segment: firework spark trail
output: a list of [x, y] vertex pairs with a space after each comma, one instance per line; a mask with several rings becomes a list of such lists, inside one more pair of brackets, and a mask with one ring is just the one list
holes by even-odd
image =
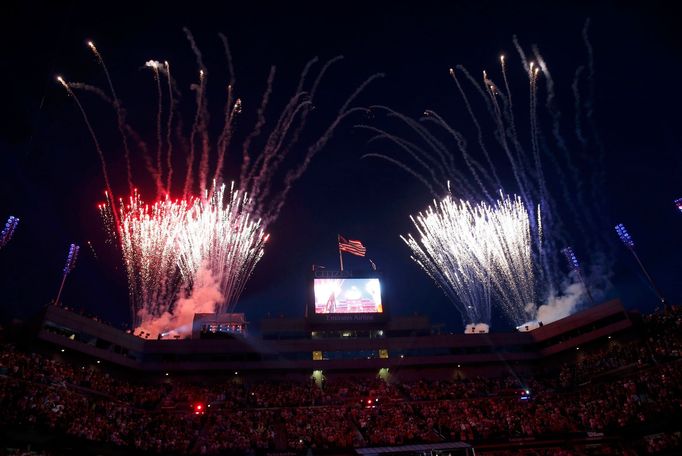
[[530, 72], [530, 67], [529, 62], [526, 56], [525, 52], [520, 44], [517, 36], [513, 34], [512, 41], [514, 46], [521, 59], [523, 67], [526, 72]]
[[[508, 125], [506, 129], [506, 135], [513, 143], [516, 151], [521, 159], [523, 158], [523, 154], [521, 152], [522, 148], [518, 140], [518, 136], [516, 127], [516, 123], [513, 109], [512, 94], [506, 71], [505, 55], [500, 55], [501, 69], [503, 77], [506, 91], [506, 95], [503, 99], [505, 106], [504, 112]], [[518, 161], [510, 157], [510, 161], [514, 164]], [[525, 179], [525, 175], [521, 173], [520, 176]], [[526, 181], [524, 186], [528, 187], [528, 183]], [[524, 195], [526, 190], [521, 190]]]
[[198, 135], [201, 142], [201, 156], [199, 166], [199, 186], [201, 193], [206, 190], [207, 181], [209, 170], [210, 139], [208, 129], [208, 114], [206, 94], [206, 84], [207, 72], [201, 51], [197, 44], [193, 35], [187, 27], [183, 27], [183, 30], [195, 56], [197, 65], [199, 68], [200, 81], [199, 85], [194, 87], [197, 92], [197, 109], [194, 122], [190, 136], [190, 157], [188, 157], [188, 173], [185, 188], [184, 195], [188, 195], [192, 190], [192, 186], [193, 180], [191, 170], [193, 166], [194, 158], [194, 151], [196, 136]]
[[88, 241], [86, 242], [94, 259], [97, 260], [99, 259], [97, 254], [91, 241]]
[[[590, 144], [583, 131], [583, 118], [584, 112], [580, 87], [580, 82], [585, 70], [585, 66], [579, 66], [575, 72], [571, 87], [574, 100], [574, 132], [577, 139], [580, 143], [583, 160], [588, 160], [602, 152], [600, 146], [600, 151], [596, 154], [589, 150]], [[605, 271], [610, 269], [609, 260], [605, 260], [609, 255], [597, 251], [595, 247], [587, 249], [591, 252], [592, 268], [595, 271], [604, 269], [603, 273], [596, 272], [596, 276], [591, 275], [590, 280], [595, 279], [604, 283], [608, 283], [608, 278], [603, 278], [608, 275]], [[598, 207], [594, 212], [597, 218], [601, 220], [600, 225], [605, 225], [604, 216], [607, 212], [606, 208], [599, 204], [599, 200], [595, 192], [600, 188], [598, 179], [593, 178], [591, 182], [592, 187], [592, 197], [587, 199], [592, 199], [592, 206]], [[613, 251], [614, 246], [610, 238], [601, 237], [602, 243], [607, 246]], [[591, 217], [587, 217], [592, 221], [595, 220]], [[582, 200], [586, 200], [585, 195]], [[601, 233], [601, 229], [596, 232]]]
[[227, 98], [225, 106], [225, 115], [223, 129], [217, 143], [217, 161], [213, 179], [216, 182], [220, 181], [222, 177], [225, 155], [229, 147], [232, 137], [232, 127], [235, 116], [241, 112], [241, 100], [239, 99], [233, 102], [236, 82], [236, 73], [234, 69], [232, 55], [227, 37], [220, 32], [218, 35], [223, 47], [225, 57], [228, 69], [229, 79], [227, 87]]
[[108, 95], [101, 89], [95, 86], [89, 84], [78, 82], [68, 82], [67, 84], [69, 88], [74, 89], [81, 90], [93, 93], [99, 97], [114, 108], [115, 108], [115, 104], [112, 98]]
[[118, 227], [114, 217], [114, 204], [109, 195], [105, 190], [105, 202], [97, 205], [98, 210], [107, 236], [105, 242], [110, 244], [119, 238], [117, 231]]
[[[463, 136], [457, 131], [451, 127], [436, 113], [434, 111], [428, 110], [425, 119], [432, 121], [451, 135], [456, 140], [457, 146], [471, 174], [488, 201], [493, 199], [486, 187], [483, 183], [476, 169], [482, 170], [482, 166], [468, 153], [467, 144]], [[465, 181], [464, 179], [460, 179], [461, 183]]]
[[237, 99], [232, 105], [232, 101], [233, 96], [232, 91], [232, 86], [228, 86], [227, 103], [226, 101], [224, 122], [222, 131], [218, 139], [216, 147], [218, 155], [214, 175], [213, 181], [218, 181], [222, 179], [222, 173], [226, 153], [230, 145], [232, 138], [234, 118], [241, 112], [241, 100]]
[[[342, 60], [344, 56], [336, 56], [325, 63], [319, 71], [307, 95], [311, 102], [302, 106], [300, 117], [292, 131], [287, 134], [289, 139], [286, 144], [282, 146], [281, 152], [275, 155], [270, 167], [270, 172], [264, 181], [265, 186], [262, 191], [262, 198], [266, 198], [272, 189], [271, 186], [274, 172], [278, 169], [282, 162], [292, 149], [297, 146], [300, 136], [306, 125], [309, 114], [313, 111], [314, 107], [313, 102], [320, 84], [328, 71], [332, 65]], [[303, 70], [295, 93], [303, 93], [304, 85], [307, 76], [311, 68], [318, 61], [317, 57], [308, 62]]]
[[[196, 63], [200, 71], [206, 71], [206, 66], [204, 65], [203, 56], [201, 51], [197, 44], [195, 39], [189, 28], [183, 26], [183, 31], [187, 39], [194, 54], [196, 59]], [[231, 72], [234, 69], [230, 68]], [[222, 36], [221, 34], [218, 36]]]
[[223, 33], [219, 33], [218, 36], [222, 43], [227, 65], [228, 67], [228, 71], [230, 79], [228, 85], [234, 87], [236, 83], [236, 73], [234, 69], [232, 55], [227, 37]]
[[[527, 56], [516, 35], [514, 35], [512, 40], [515, 48], [522, 62], [523, 67], [529, 79], [529, 99], [530, 121], [530, 135], [532, 156], [535, 164], [535, 178], [538, 182], [536, 193], [540, 196], [543, 192], [543, 186], [541, 183], [541, 177], [538, 175], [539, 153], [538, 151], [536, 155], [537, 147], [537, 131], [532, 128], [536, 125], [535, 109], [534, 106], [536, 103], [535, 99], [536, 91], [535, 86], [536, 82], [535, 77], [537, 72], [534, 71], [534, 62], [528, 60]], [[521, 158], [526, 157], [526, 154], [520, 153]], [[516, 143], [520, 146], [520, 141]]]
[[402, 162], [396, 159], [386, 155], [377, 153], [369, 153], [362, 156], [361, 158], [378, 158], [389, 162], [402, 169], [416, 178], [425, 185], [425, 186], [435, 198], [442, 192], [436, 192], [431, 183], [427, 178], [420, 174], [410, 167], [406, 165]]
[[[430, 174], [433, 184], [439, 186], [441, 191], [445, 188], [441, 185], [442, 180], [438, 178], [435, 169], [421, 158], [424, 156], [430, 158], [423, 149], [419, 147], [414, 143], [398, 137], [375, 127], [367, 125], [359, 125], [358, 127], [378, 134], [368, 140], [369, 143], [383, 139], [387, 140], [395, 144], [401, 149], [408, 153], [416, 162], [421, 167]], [[386, 158], [384, 154], [364, 154], [363, 158], [371, 157]], [[422, 174], [415, 171], [411, 174], [423, 176], [419, 179], [423, 181], [426, 179]], [[427, 187], [433, 192], [433, 188], [430, 183]], [[434, 193], [434, 197], [438, 195]]]
[[[519, 167], [508, 144], [507, 137], [507, 133], [504, 122], [503, 116], [503, 112], [497, 100], [498, 95], [502, 99], [506, 106], [507, 101], [505, 97], [499, 90], [493, 81], [488, 78], [484, 70], [484, 83], [490, 88], [489, 92], [494, 108], [494, 120], [498, 134], [498, 142], [502, 148], [510, 164], [514, 178], [522, 196], [528, 195], [528, 191], [526, 190], [527, 184], [525, 181], [525, 175], [519, 171]], [[504, 74], [504, 60], [502, 55], [502, 70]], [[511, 96], [509, 93], [509, 109], [511, 109]], [[505, 84], [508, 91], [508, 82], [505, 74]], [[531, 202], [524, 198], [527, 207]], [[513, 124], [513, 112], [511, 115], [511, 121]]]
[[193, 84], [191, 88], [196, 92], [195, 98], [196, 102], [196, 109], [194, 119], [189, 137], [189, 151], [186, 162], [186, 174], [183, 192], [183, 197], [187, 197], [192, 190], [194, 174], [195, 148], [196, 137], [198, 132], [203, 110], [202, 104], [204, 100], [203, 92], [204, 88], [204, 75], [203, 70], [199, 70], [200, 80], [199, 84]]
[[130, 125], [126, 123], [125, 130], [129, 136], [135, 143], [140, 151], [145, 167], [155, 186], [156, 192], [156, 197], [159, 198], [164, 194], [163, 178], [159, 171], [155, 166], [152, 156], [149, 152], [149, 148], [146, 142], [143, 140], [141, 135]]
[[[587, 77], [588, 85], [588, 95], [585, 102], [586, 110], [586, 114], [592, 135], [596, 150], [596, 158], [597, 168], [592, 180], [592, 199], [597, 207], [595, 213], [600, 220], [602, 225], [607, 225], [609, 221], [606, 216], [607, 210], [604, 199], [599, 197], [599, 192], [606, 184], [605, 148], [599, 135], [596, 120], [594, 113], [595, 91], [596, 87], [595, 74], [594, 51], [589, 38], [589, 29], [591, 22], [590, 18], [587, 18], [582, 29], [582, 38], [587, 54], [587, 63], [588, 73]], [[610, 240], [610, 237], [604, 237], [607, 244]]]
[[[396, 118], [409, 127], [436, 152], [438, 156], [434, 156], [427, 150], [410, 141], [373, 126], [361, 124], [355, 126], [377, 134], [368, 140], [368, 144], [381, 139], [386, 139], [392, 142], [405, 151], [423, 168], [431, 175], [432, 183], [427, 183], [427, 178], [400, 161], [386, 155], [373, 153], [365, 154], [362, 158], [374, 157], [386, 160], [400, 167], [416, 177], [430, 190], [435, 198], [440, 194], [435, 193], [432, 184], [438, 185], [442, 194], [445, 190], [441, 183], [445, 181], [454, 181], [458, 187], [462, 188], [467, 196], [476, 194], [465, 177], [456, 167], [453, 155], [445, 145], [418, 123], [384, 106], [374, 106], [373, 109], [381, 109], [388, 113], [390, 117]], [[431, 110], [426, 110], [421, 120], [433, 123], [447, 132], [455, 139], [469, 170], [478, 183], [481, 190], [490, 200], [494, 199], [487, 192], [486, 188], [478, 176], [476, 169], [482, 169], [481, 165], [468, 154], [466, 141], [463, 136], [444, 121], [440, 115]], [[441, 172], [439, 176], [437, 170]]]
[[[336, 116], [329, 124], [324, 132], [307, 148], [303, 157], [296, 167], [285, 174], [283, 180], [281, 188], [274, 197], [270, 197], [274, 175], [284, 158], [280, 154], [285, 154], [289, 149], [285, 141], [292, 128], [302, 128], [301, 123], [305, 120], [307, 112], [312, 105], [309, 93], [301, 92], [294, 95], [284, 109], [281, 116], [275, 124], [258, 159], [240, 182], [240, 187], [250, 195], [253, 200], [254, 207], [261, 216], [265, 227], [276, 219], [294, 182], [303, 174], [316, 154], [325, 146], [340, 123], [353, 114], [361, 112], [367, 112], [367, 108], [349, 106], [365, 88], [375, 80], [383, 76], [382, 74], [374, 74], [361, 83], [338, 110]], [[327, 65], [321, 70], [326, 71]]]
[[593, 108], [592, 103], [594, 99], [595, 91], [595, 82], [594, 53], [592, 45], [589, 39], [589, 27], [591, 22], [590, 18], [587, 18], [584, 24], [581, 34], [588, 58], [588, 73], [589, 91], [586, 105], [587, 109], [586, 113], [587, 117], [591, 119], [593, 115]]
[[[572, 182], [576, 185], [575, 193], [578, 205], [583, 206], [587, 204], [584, 200], [583, 195], [583, 183], [579, 173], [570, 155], [566, 142], [561, 133], [561, 126], [560, 124], [561, 114], [556, 105], [554, 87], [554, 82], [548, 67], [537, 46], [533, 44], [532, 49], [538, 64], [544, 76], [546, 83], [546, 99], [545, 106], [552, 119], [552, 133], [556, 144], [561, 151], [564, 159], [563, 165], [568, 169], [572, 176]], [[547, 155], [554, 166], [561, 187], [564, 195], [564, 201], [571, 212], [576, 219], [581, 217], [572, 197], [567, 180], [563, 171], [563, 167], [559, 165], [555, 155], [550, 152]], [[582, 224], [578, 224], [578, 228], [581, 232], [582, 238], [589, 239], [588, 231]], [[586, 222], [591, 228], [592, 232], [598, 231], [591, 218], [587, 218]], [[550, 148], [546, 147], [543, 149], [547, 150]]]
[[260, 208], [266, 205], [268, 200], [268, 195], [270, 187], [268, 183], [277, 170], [279, 164], [283, 160], [276, 158], [283, 153], [282, 147], [289, 131], [299, 115], [300, 115], [312, 101], [306, 100], [297, 104], [293, 110], [289, 111], [280, 118], [268, 139], [260, 157], [264, 159], [256, 161], [257, 167], [254, 167], [254, 172], [248, 189], [258, 196], [255, 199], [256, 208]]
[[[272, 92], [272, 89], [276, 72], [276, 67], [272, 66], [266, 82], [266, 88], [261, 99], [261, 102], [256, 115], [257, 120], [252, 130], [243, 142], [242, 149], [242, 164], [240, 176], [240, 181], [249, 180], [251, 176], [247, 177], [247, 171], [250, 171], [251, 158], [250, 147], [253, 140], [259, 137], [266, 122], [265, 112]], [[299, 91], [295, 93], [301, 93]]]
[[[133, 139], [136, 143], [141, 152], [142, 157], [149, 175], [153, 178], [157, 189], [157, 194], [161, 194], [163, 187], [160, 176], [160, 174], [149, 155], [147, 146], [138, 133], [128, 123], [124, 123], [122, 127], [125, 134]], [[78, 82], [66, 82], [69, 89], [74, 89], [81, 90], [95, 94], [108, 104], [116, 111], [116, 102], [98, 87], [89, 84]]]
[[[378, 133], [368, 140], [368, 144], [383, 139], [390, 141], [409, 154], [415, 161], [419, 165], [427, 171], [431, 177], [431, 181], [427, 184], [428, 181], [424, 174], [419, 173], [402, 163], [400, 167], [419, 179], [430, 191], [434, 198], [438, 197], [447, 190], [442, 182], [447, 181], [448, 177], [467, 194], [471, 195], [475, 194], [472, 188], [459, 170], [453, 167], [451, 176], [445, 174], [441, 176], [437, 176], [435, 169], [427, 164], [425, 160], [432, 158], [425, 150], [414, 143], [398, 137], [381, 129], [367, 125], [358, 125], [355, 127]], [[396, 165], [400, 162], [383, 154], [370, 153], [362, 156], [362, 159], [371, 157], [380, 158]], [[434, 185], [438, 187], [438, 192], [435, 192]]]
[[390, 116], [398, 118], [401, 121], [406, 124], [417, 133], [418, 136], [434, 151], [435, 151], [437, 156], [432, 158], [428, 156], [433, 162], [434, 166], [438, 167], [441, 172], [445, 175], [452, 172], [451, 162], [448, 160], [447, 156], [449, 151], [446, 146], [433, 135], [432, 135], [430, 131], [418, 122], [387, 107], [383, 106], [373, 106], [370, 108], [374, 110], [379, 109], [386, 111]]
[[567, 154], [568, 150], [566, 142], [561, 134], [560, 123], [561, 113], [557, 108], [555, 100], [554, 81], [547, 65], [537, 46], [533, 44], [532, 49], [536, 61], [544, 77], [545, 81], [546, 96], [545, 105], [552, 118], [552, 133], [560, 149]]
[[535, 169], [535, 176], [538, 182], [539, 195], [540, 199], [545, 199], [547, 195], [546, 187], [540, 154], [539, 147], [537, 120], [537, 81], [538, 69], [533, 62], [530, 62], [529, 69], [529, 101], [530, 111], [529, 115], [530, 121], [530, 131], [531, 147]]
[[[569, 183], [563, 168], [559, 161], [558, 156], [552, 153], [554, 149], [547, 144], [544, 138], [541, 138], [542, 150], [544, 151], [555, 177], [553, 181], [561, 191], [562, 195], [561, 203], [567, 207], [571, 217], [575, 220], [581, 219], [582, 215], [578, 209], [579, 206], [586, 207], [580, 185], [580, 176], [575, 174], [572, 180], [575, 184], [575, 190], [569, 189]], [[592, 220], [588, 218], [584, 223], [592, 229], [588, 229], [582, 224], [578, 224], [577, 229], [582, 239], [589, 239], [589, 233], [599, 230]], [[555, 236], [563, 239], [556, 239], [561, 244], [571, 243], [571, 235], [561, 225], [561, 221], [557, 219], [558, 229]], [[550, 214], [556, 213], [558, 209], [556, 200], [549, 198], [543, 202], [547, 205], [547, 213]], [[570, 162], [570, 158], [566, 155], [566, 161]], [[553, 238], [548, 241], [555, 242]]]
[[[501, 71], [503, 78], [505, 86], [506, 95], [508, 102], [508, 110], [511, 117], [513, 120], [513, 111], [512, 94], [509, 83], [506, 70], [505, 56], [501, 54], [500, 59], [500, 63]], [[512, 121], [510, 125], [515, 125]]]
[[[505, 151], [512, 166], [517, 170], [518, 174], [517, 184], [524, 199], [528, 196], [533, 195], [535, 191], [535, 186], [531, 174], [526, 171], [530, 168], [529, 158], [517, 132], [516, 121], [512, 108], [510, 98], [500, 95], [504, 106], [503, 113], [505, 123], [506, 121], [505, 132], [505, 139], [503, 147], [508, 146]], [[526, 204], [531, 204], [528, 200]]]
[[[536, 182], [535, 193], [529, 197], [538, 202], [538, 208], [547, 201], [549, 194], [547, 190], [539, 147], [539, 133], [537, 119], [537, 77], [539, 70], [532, 60], [528, 64], [529, 92], [529, 124], [531, 148], [534, 166], [533, 171]], [[541, 282], [546, 284], [549, 291], [554, 290], [555, 277], [549, 270], [550, 267], [548, 261], [547, 252], [543, 247], [541, 236], [535, 236], [536, 254], [536, 258], [539, 264], [538, 271]], [[526, 55], [515, 40], [516, 47], [522, 59], [526, 61]], [[534, 230], [537, 231], [539, 226], [535, 225], [536, 219], [532, 216], [530, 220]], [[527, 202], [528, 211], [533, 211], [533, 206]], [[537, 220], [540, 221], [540, 211], [537, 214]], [[526, 197], [524, 199], [528, 200], [530, 198]]]
[[[105, 183], [107, 193], [113, 197], [113, 193], [109, 178], [106, 161], [98, 140], [87, 115], [87, 114], [80, 101], [68, 84], [61, 76], [57, 76], [57, 80], [66, 90], [69, 95], [73, 98], [81, 113], [84, 121], [92, 139], [99, 157]], [[114, 213], [113, 217], [116, 224], [118, 224], [118, 219], [116, 214]]]
[[497, 100], [497, 95], [501, 95], [500, 91], [496, 84], [489, 78], [485, 69], [482, 74], [484, 87], [489, 100], [493, 107], [492, 117], [495, 122], [496, 129], [496, 136], [499, 142], [504, 140], [506, 136], [504, 129], [504, 123], [502, 119], [502, 114], [500, 106]]
[[[159, 72], [160, 62], [150, 60], [144, 65], [152, 69], [157, 92], [157, 105], [156, 128], [157, 143], [156, 160], [156, 171], [159, 176], [163, 175], [162, 160], [162, 148], [163, 144], [162, 139], [162, 119], [163, 109], [162, 100], [163, 100], [161, 84]], [[166, 193], [169, 191], [166, 188]]]
[[105, 75], [111, 94], [113, 101], [113, 105], [116, 111], [118, 129], [123, 143], [129, 191], [132, 193], [133, 185], [130, 150], [128, 144], [125, 132], [126, 119], [126, 114], [118, 98], [108, 69], [100, 53], [92, 41], [88, 41], [87, 44], [95, 56]]
[[175, 110], [173, 94], [173, 81], [171, 76], [169, 63], [165, 60], [164, 66], [168, 84], [168, 93], [169, 101], [168, 116], [166, 124], [166, 140], [167, 148], [166, 161], [167, 171], [166, 188], [168, 193], [171, 193], [172, 177], [173, 173], [172, 160], [173, 143], [171, 137], [172, 132], [173, 116]]
[[571, 86], [574, 98], [574, 109], [575, 113], [574, 124], [575, 132], [577, 137], [584, 147], [587, 143], [587, 140], [584, 135], [582, 129], [582, 117], [581, 96], [579, 86], [579, 84], [583, 71], [584, 73], [585, 67], [580, 65], [575, 71], [573, 81]]
[[[489, 91], [486, 82], [490, 83], [492, 92], [494, 93], [494, 83], [488, 79], [487, 72], [483, 69], [483, 88], [480, 84], [469, 72], [463, 65], [457, 65], [457, 69], [464, 74], [466, 78], [479, 94], [483, 100], [490, 116], [495, 120], [496, 112], [495, 108], [496, 102], [494, 98], [488, 95]], [[496, 167], [493, 162], [488, 149], [483, 139], [484, 135], [478, 120], [471, 109], [470, 114], [475, 119], [474, 123], [477, 129], [477, 139], [490, 170], [492, 177], [489, 177], [491, 184], [497, 189], [502, 187], [501, 181], [498, 176]], [[504, 134], [502, 130], [497, 134], [500, 136]], [[458, 85], [461, 93], [463, 89]], [[484, 167], [481, 172], [486, 172]]]
[[275, 197], [270, 211], [266, 212], [266, 216], [263, 217], [264, 223], [268, 224], [277, 218], [283, 206], [287, 196], [293, 185], [304, 173], [312, 160], [326, 145], [331, 139], [339, 124], [354, 114], [359, 113], [367, 114], [369, 110], [363, 107], [352, 107], [350, 106], [367, 87], [375, 81], [384, 77], [384, 73], [376, 73], [364, 80], [346, 100], [337, 112], [337, 115], [327, 128], [312, 145], [308, 147], [302, 161], [293, 169], [286, 174], [282, 191]]
[[[423, 167], [429, 171], [434, 181], [444, 181], [452, 170], [448, 163], [444, 154], [445, 146], [434, 138], [425, 128], [406, 116], [402, 115], [387, 107], [383, 106], [373, 106], [369, 109], [385, 111], [391, 117], [398, 119], [412, 129], [435, 151], [437, 156], [428, 153], [422, 148], [413, 143], [397, 137], [375, 127], [363, 125], [359, 127], [378, 134], [375, 139], [385, 138], [409, 150], [410, 155]], [[438, 175], [443, 177], [435, 177]]]
[[209, 160], [211, 145], [210, 135], [208, 130], [209, 120], [209, 116], [208, 105], [206, 97], [206, 76], [205, 73], [202, 82], [202, 93], [201, 95], [204, 99], [201, 105], [202, 106], [201, 121], [199, 125], [199, 129], [202, 152], [201, 159], [199, 164], [200, 190], [203, 193], [207, 188], [208, 179], [210, 171], [209, 166]]
[[[424, 149], [409, 141], [398, 137], [390, 133], [375, 127], [368, 125], [358, 125], [355, 127], [370, 131], [377, 134], [368, 140], [368, 144], [380, 140], [386, 140], [395, 144], [410, 155], [420, 167], [424, 169], [431, 177], [433, 183], [443, 189], [442, 183], [443, 179], [438, 178], [435, 168], [424, 160], [433, 158], [426, 153]], [[362, 158], [372, 157], [373, 156], [379, 158], [379, 156], [386, 157], [384, 154], [365, 154]], [[431, 184], [427, 187], [431, 188]]]
[[[482, 130], [479, 122], [473, 110], [469, 100], [463, 88], [456, 75], [456, 72], [451, 67], [450, 74], [458, 89], [464, 101], [467, 110], [475, 126], [477, 133], [477, 140], [487, 162], [493, 177], [491, 178], [487, 171], [482, 166], [479, 170], [487, 181], [498, 188], [501, 188], [501, 184], [498, 178], [487, 149], [484, 143]], [[463, 66], [459, 65], [456, 68], [461, 71], [470, 78]], [[478, 89], [480, 89], [478, 86], [474, 81], [474, 86]], [[485, 94], [483, 94], [484, 101], [486, 99]]]
[[[301, 115], [300, 121], [295, 129], [291, 134], [291, 138], [285, 147], [282, 154], [278, 156], [280, 161], [287, 155], [290, 149], [297, 145], [301, 134], [305, 127], [308, 116], [314, 109], [314, 105], [312, 103], [305, 106]], [[319, 71], [307, 95], [311, 101], [315, 99], [319, 86], [329, 69], [336, 63], [343, 60], [343, 56], [339, 55], [327, 61]], [[304, 89], [304, 85], [308, 74], [313, 66], [320, 60], [316, 57], [308, 61], [301, 74], [297, 88], [295, 93], [302, 93]], [[279, 165], [276, 161], [275, 167]]]
[[[458, 148], [469, 170], [476, 179], [478, 179], [474, 167], [480, 168], [481, 166], [474, 158], [470, 156], [467, 150], [467, 141], [461, 133], [453, 128], [438, 114], [431, 110], [426, 110], [423, 120], [427, 121], [431, 121], [451, 135], [455, 140]], [[459, 171], [454, 163], [454, 154], [449, 154], [452, 162], [451, 171], [451, 176], [446, 176], [445, 180], [454, 176], [458, 179], [460, 188], [467, 188], [468, 195], [474, 195], [473, 186], [470, 186], [463, 174]], [[484, 195], [489, 199], [491, 199], [489, 194], [483, 189]]]
[[[453, 136], [457, 143], [458, 148], [463, 152], [461, 153], [468, 155], [466, 152], [467, 143], [462, 134], [449, 126], [442, 118], [439, 114], [431, 110], [427, 109], [419, 120], [425, 122], [432, 122], [444, 129]], [[447, 160], [447, 168], [449, 173], [458, 173], [453, 154], [451, 154], [448, 148], [441, 142], [441, 146], [445, 152]]]

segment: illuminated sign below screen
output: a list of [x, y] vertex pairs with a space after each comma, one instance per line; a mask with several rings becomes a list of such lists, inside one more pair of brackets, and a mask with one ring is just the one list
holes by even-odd
[[384, 313], [381, 299], [381, 289], [379, 279], [375, 278], [349, 278], [345, 279], [327, 278], [321, 279], [315, 278], [314, 282], [315, 314], [358, 313]]

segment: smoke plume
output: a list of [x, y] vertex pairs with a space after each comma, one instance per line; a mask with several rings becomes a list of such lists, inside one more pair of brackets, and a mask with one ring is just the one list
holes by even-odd
[[582, 282], [580, 282], [575, 272], [571, 272], [568, 279], [563, 284], [563, 290], [561, 295], [554, 296], [550, 296], [546, 304], [542, 305], [537, 309], [536, 320], [545, 324], [561, 319], [573, 313], [586, 296], [586, 291]]
[[218, 281], [207, 267], [201, 266], [197, 272], [190, 296], [180, 296], [171, 312], [165, 312], [157, 318], [148, 319], [148, 315], [142, 314], [144, 309], [140, 312], [141, 324], [135, 331], [138, 335], [140, 330], [149, 333], [151, 338], [157, 338], [160, 333], [164, 337], [177, 337], [186, 338], [191, 336], [193, 319], [196, 313], [215, 313], [218, 305], [224, 298], [220, 290]]

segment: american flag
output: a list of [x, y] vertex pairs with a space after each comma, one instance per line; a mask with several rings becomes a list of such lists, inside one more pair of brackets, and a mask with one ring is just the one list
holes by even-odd
[[339, 247], [339, 251], [349, 253], [354, 255], [364, 257], [366, 253], [366, 249], [360, 241], [356, 240], [348, 240], [343, 237], [339, 235], [338, 237]]

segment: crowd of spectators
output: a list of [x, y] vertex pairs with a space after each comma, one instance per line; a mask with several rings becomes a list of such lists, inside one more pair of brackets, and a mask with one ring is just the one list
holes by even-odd
[[642, 337], [623, 343], [612, 341], [601, 347], [576, 354], [575, 362], [531, 377], [469, 378], [399, 382], [377, 377], [334, 378], [305, 381], [238, 379], [202, 384], [175, 379], [154, 384], [138, 384], [112, 376], [101, 368], [54, 360], [39, 354], [20, 351], [9, 345], [1, 346], [0, 357], [0, 426], [39, 430], [93, 442], [165, 454], [209, 454], [255, 450], [302, 450], [306, 448], [340, 448], [448, 441], [463, 441], [481, 445], [525, 439], [583, 438], [590, 436], [616, 437], [627, 447], [636, 448], [638, 453], [655, 453], [681, 447], [680, 424], [682, 420], [682, 361], [680, 357], [682, 315], [677, 309], [645, 317]]

